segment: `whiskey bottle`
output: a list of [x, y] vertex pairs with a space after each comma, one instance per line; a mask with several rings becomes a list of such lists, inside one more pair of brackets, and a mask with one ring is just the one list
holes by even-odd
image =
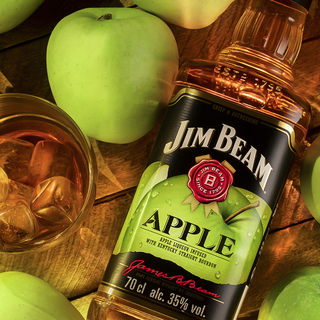
[[124, 319], [210, 319], [229, 320], [237, 318], [251, 279], [281, 192], [299, 146], [305, 137], [310, 120], [310, 108], [307, 101], [292, 91], [293, 77], [292, 66], [298, 55], [301, 46], [304, 24], [310, 2], [283, 0], [252, 0], [236, 26], [230, 46], [220, 52], [216, 61], [193, 60], [182, 66], [177, 77], [174, 95], [167, 110], [117, 243], [100, 286], [89, 308], [88, 320]]

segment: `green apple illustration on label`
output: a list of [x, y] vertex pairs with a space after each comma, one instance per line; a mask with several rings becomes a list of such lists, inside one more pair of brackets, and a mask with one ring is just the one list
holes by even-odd
[[157, 161], [149, 165], [143, 173], [136, 191], [135, 194], [134, 199], [131, 205], [131, 210], [135, 211], [137, 206], [141, 201], [142, 199], [146, 194], [152, 188], [157, 184], [164, 180], [168, 177], [169, 166], [161, 161]]
[[1, 0], [0, 3], [0, 34], [9, 31], [14, 28], [20, 24], [30, 16], [45, 0]]
[[255, 207], [260, 217], [263, 228], [263, 233], [265, 233], [268, 227], [268, 225], [273, 213], [269, 205], [261, 198], [252, 192], [245, 189], [239, 188], [236, 189], [243, 194], [251, 204], [259, 202], [259, 206]]
[[165, 22], [153, 15], [134, 8], [87, 8], [73, 13], [61, 20], [54, 29], [49, 39], [47, 50], [47, 70], [49, 82], [56, 104], [70, 115], [85, 133], [90, 137], [110, 143], [130, 143], [140, 138], [146, 134], [157, 124], [164, 112], [173, 92], [175, 78], [178, 71], [179, 59], [177, 44], [173, 34]]
[[199, 0], [152, 0], [154, 1], [146, 0], [133, 0], [137, 5], [148, 12], [156, 15], [165, 21], [188, 29], [197, 29], [206, 27], [213, 23], [228, 7], [234, 0], [224, 0], [220, 1], [212, 0], [201, 0], [201, 4], [199, 4]]
[[146, 194], [134, 213], [125, 233], [120, 252], [145, 252], [161, 258], [173, 261], [190, 272], [204, 279], [223, 284], [238, 284], [243, 283], [247, 280], [263, 237], [263, 228], [260, 217], [256, 209], [259, 205], [259, 201], [251, 203], [236, 187], [232, 186], [233, 178], [232, 171], [226, 166], [215, 160], [203, 160], [190, 169], [188, 175], [180, 175], [169, 178], [157, 184]]
[[[157, 184], [166, 179], [167, 179], [168, 175], [169, 166], [160, 161], [158, 161], [150, 164], [144, 171], [142, 175], [136, 190], [134, 197], [127, 215], [126, 222], [131, 219], [135, 212], [137, 207], [144, 197], [149, 191], [152, 188]], [[125, 233], [125, 228], [122, 228], [121, 232], [118, 238], [118, 240], [114, 249], [114, 253], [117, 254], [120, 250], [121, 243]]]

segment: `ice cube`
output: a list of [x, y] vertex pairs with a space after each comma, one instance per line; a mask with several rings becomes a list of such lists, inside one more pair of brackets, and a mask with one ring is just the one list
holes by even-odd
[[45, 227], [51, 230], [62, 230], [72, 223], [79, 213], [83, 204], [83, 198], [82, 194], [78, 189], [73, 182], [64, 177], [52, 177], [38, 184], [33, 193], [31, 199], [31, 209], [41, 224]]
[[42, 181], [51, 177], [56, 176], [62, 176], [67, 177], [69, 169], [73, 159], [73, 152], [71, 148], [58, 142], [48, 140], [44, 140], [38, 142], [35, 147], [34, 151], [31, 158], [28, 175], [28, 184], [34, 187]]
[[4, 170], [0, 167], [0, 202], [1, 202], [7, 199], [8, 193], [8, 179], [7, 175]]
[[23, 200], [6, 200], [0, 204], [0, 242], [11, 245], [19, 244], [33, 239], [36, 235], [39, 229], [38, 224], [27, 203]]
[[4, 136], [0, 136], [0, 167], [4, 169], [9, 179], [21, 182], [26, 182], [28, 177], [28, 168], [32, 153], [34, 148], [33, 144], [27, 141], [22, 140], [2, 135]]
[[24, 199], [30, 203], [31, 196], [34, 188], [33, 188], [28, 185], [9, 179], [8, 197], [6, 198], [9, 199], [13, 200], [16, 199]]

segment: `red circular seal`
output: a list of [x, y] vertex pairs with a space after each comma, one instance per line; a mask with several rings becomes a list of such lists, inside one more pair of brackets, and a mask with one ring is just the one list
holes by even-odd
[[201, 162], [195, 165], [189, 170], [188, 177], [189, 177], [188, 186], [191, 190], [198, 201], [202, 203], [206, 203], [214, 201], [223, 201], [226, 199], [230, 185], [233, 183], [233, 176], [230, 170], [224, 166], [217, 160], [202, 160]]

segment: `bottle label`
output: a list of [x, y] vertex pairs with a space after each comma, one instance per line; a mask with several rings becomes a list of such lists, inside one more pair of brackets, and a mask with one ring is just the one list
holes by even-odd
[[248, 286], [267, 230], [296, 151], [294, 131], [290, 125], [266, 115], [194, 89], [182, 89], [170, 103], [150, 156], [146, 169], [142, 177], [103, 280], [106, 290], [114, 289], [113, 294], [173, 318], [181, 319], [181, 314], [186, 319], [235, 319]]

